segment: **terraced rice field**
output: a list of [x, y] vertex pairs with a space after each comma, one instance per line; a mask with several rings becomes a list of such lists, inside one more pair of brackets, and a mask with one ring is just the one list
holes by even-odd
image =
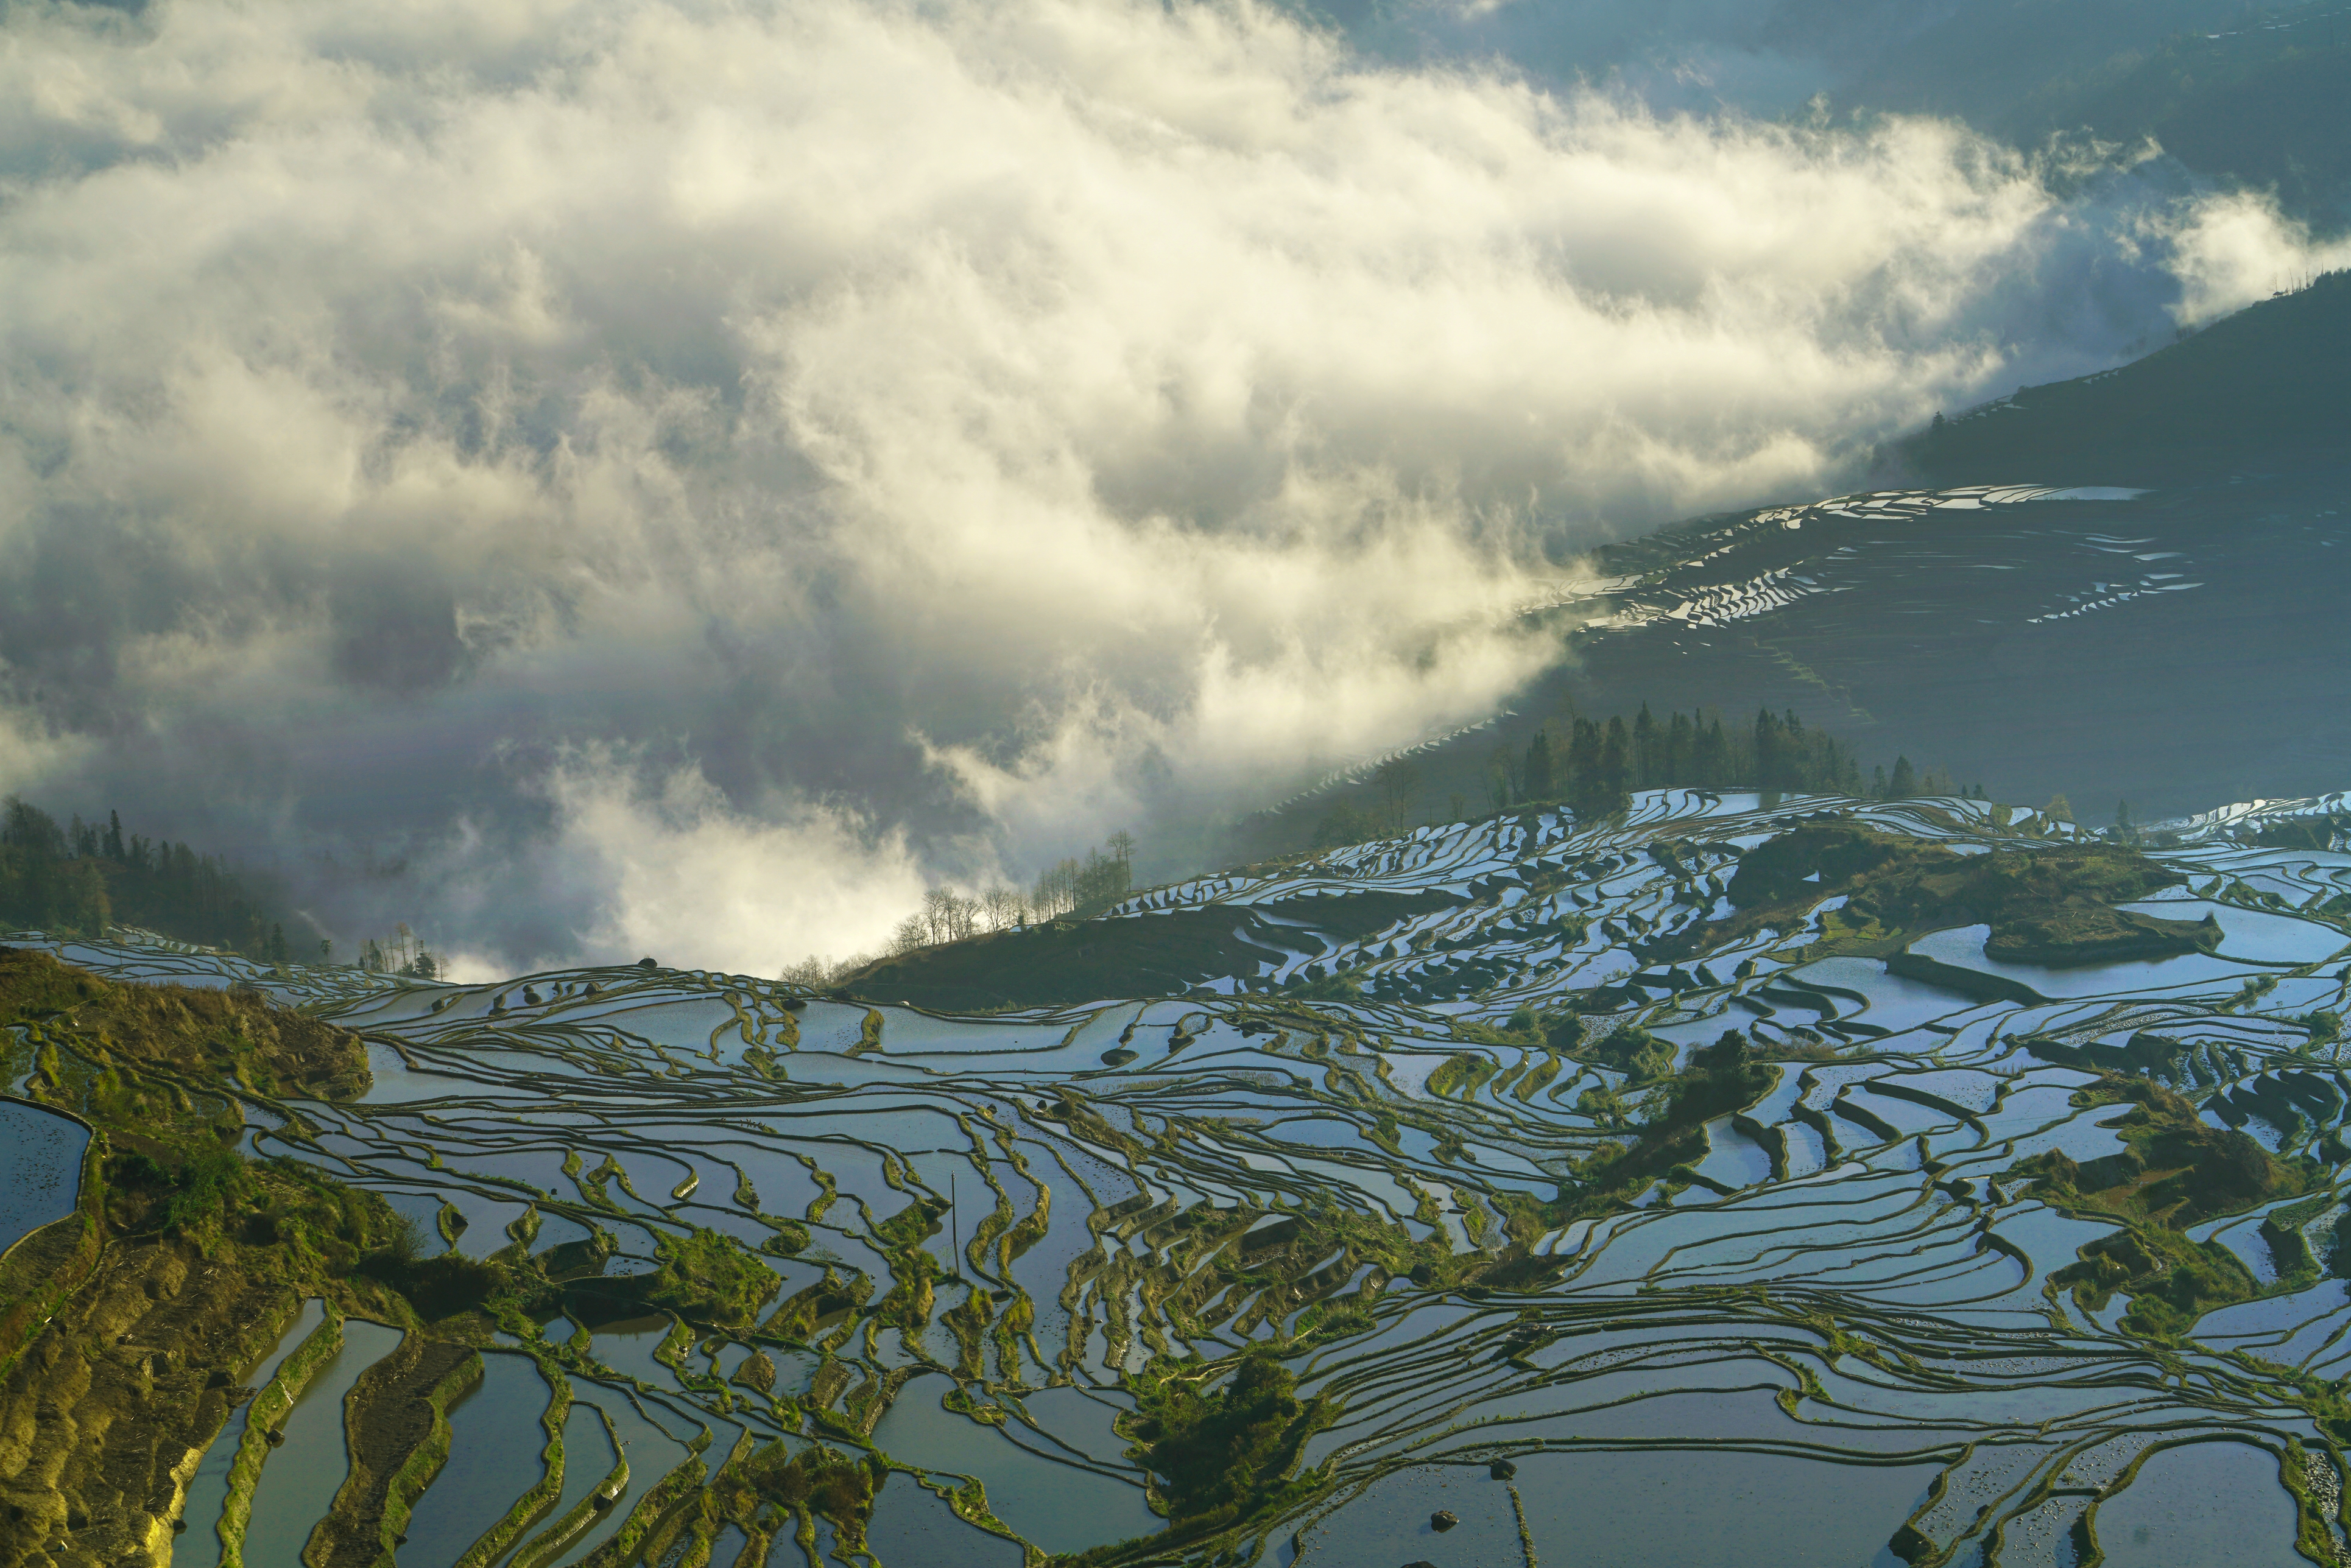
[[[884, 1455], [889, 1470], [862, 1550], [885, 1566], [1034, 1561], [1164, 1531], [1132, 1418], [1139, 1395], [1262, 1346], [1295, 1376], [1295, 1479], [1255, 1515], [1169, 1551], [1179, 1560], [1359, 1564], [2339, 1562], [2351, 1246], [2336, 1254], [2347, 1084], [2322, 1016], [2345, 1006], [2351, 854], [2246, 848], [2238, 836], [2291, 807], [2213, 813], [2151, 857], [2179, 877], [2127, 909], [2219, 927], [2218, 942], [2156, 957], [2057, 968], [1988, 958], [1981, 926], [1948, 925], [1876, 954], [1836, 943], [1838, 895], [1742, 926], [1728, 894], [1741, 853], [1823, 816], [1970, 856], [2065, 845], [2072, 828], [1974, 801], [1761, 800], [1682, 793], [1640, 796], [1627, 821], [1587, 829], [1546, 812], [1451, 827], [1136, 895], [1106, 919], [1228, 907], [1263, 956], [1188, 997], [963, 1019], [809, 996], [750, 977], [641, 968], [556, 971], [495, 987], [451, 988], [126, 945], [57, 944], [61, 957], [110, 976], [258, 985], [364, 1033], [375, 1085], [348, 1105], [245, 1099], [249, 1153], [308, 1162], [387, 1195], [450, 1249], [579, 1257], [558, 1316], [501, 1334], [480, 1388], [453, 1408], [454, 1459], [418, 1501], [399, 1559], [412, 1564], [860, 1561], [831, 1523], [805, 1515], [715, 1527], [677, 1504], [728, 1462], [771, 1438]], [[737, 1238], [779, 1276], [757, 1325], [716, 1331], [632, 1306], [624, 1281], [695, 1228]], [[2258, 1200], [2171, 1208], [2175, 1251], [2128, 1257], [2124, 1213], [2151, 1213], [2162, 1161], [2127, 1120], [2143, 1102], [2197, 1150], [2260, 1146]], [[266, 1450], [243, 1562], [289, 1568], [350, 1459], [331, 1442]], [[1665, 1121], [1676, 1072], [1743, 1061], [1738, 1101], [1671, 1146], [1671, 1166], [1599, 1197]], [[1439, 893], [1431, 908], [1343, 941], [1312, 917], [1372, 892]], [[387, 1331], [323, 1321], [343, 1347], [317, 1376], [329, 1399], [392, 1350]], [[1699, 1055], [1736, 1028], [1744, 1051]]]

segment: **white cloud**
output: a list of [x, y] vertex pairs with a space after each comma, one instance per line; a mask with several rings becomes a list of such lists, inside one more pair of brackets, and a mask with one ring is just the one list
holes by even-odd
[[900, 832], [877, 832], [850, 809], [799, 801], [758, 817], [737, 810], [691, 766], [666, 769], [649, 781], [600, 747], [562, 758], [546, 781], [561, 826], [554, 852], [602, 894], [576, 936], [576, 952], [584, 961], [618, 963], [650, 955], [670, 963], [768, 976], [811, 953], [844, 959], [852, 952], [882, 950], [897, 915], [919, 903], [925, 881]]
[[[83, 737], [75, 780], [183, 812], [177, 833], [410, 841], [423, 866], [474, 831], [500, 863], [569, 862], [504, 898], [455, 875], [377, 887], [364, 901], [485, 957], [655, 950], [701, 963], [772, 964], [810, 909], [824, 948], [863, 945], [904, 909], [917, 877], [1050, 860], [1150, 810], [1268, 798], [1332, 761], [1479, 716], [1548, 656], [1509, 613], [1564, 574], [1557, 551], [1677, 515], [1828, 486], [1878, 438], [1991, 391], [2081, 371], [2268, 289], [2320, 254], [2258, 200], [2166, 195], [2124, 173], [2061, 198], [2026, 161], [1946, 123], [1902, 119], [1847, 129], [1671, 117], [1467, 69], [1375, 68], [1267, 9], [1102, 0], [389, 0], [376, 6], [159, 0], [137, 18], [74, 5], [10, 7], [0, 39], [0, 655], [24, 675], [20, 732]], [[580, 748], [675, 742], [683, 771], [579, 773]], [[186, 800], [237, 802], [192, 823]]]
[[2170, 268], [2180, 280], [2181, 295], [2172, 312], [2181, 326], [2196, 327], [2274, 293], [2302, 287], [2317, 274], [2351, 266], [2351, 238], [2315, 242], [2304, 224], [2284, 216], [2266, 196], [2236, 193], [2207, 198], [2182, 212], [2153, 220], [2158, 232], [2174, 257]]
[[0, 796], [15, 795], [88, 762], [98, 748], [88, 737], [58, 733], [43, 726], [37, 716], [19, 711], [0, 710]]

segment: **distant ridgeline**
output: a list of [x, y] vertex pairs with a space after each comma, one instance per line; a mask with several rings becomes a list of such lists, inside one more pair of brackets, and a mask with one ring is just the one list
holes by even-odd
[[2239, 453], [2340, 455], [2351, 441], [2351, 271], [2320, 276], [2304, 288], [2255, 304], [2173, 345], [2117, 369], [2067, 382], [2029, 388], [1953, 419], [1942, 418], [1896, 448], [1907, 465], [1934, 483], [2132, 484], [2187, 473]]
[[57, 934], [99, 935], [110, 925], [134, 925], [195, 945], [233, 949], [256, 958], [282, 960], [288, 956], [280, 913], [273, 901], [246, 883], [221, 861], [180, 843], [124, 833], [119, 816], [110, 812], [103, 827], [74, 817], [67, 828], [37, 808], [11, 796], [0, 816], [0, 923]]
[[[2063, 78], [2039, 97], [2033, 112], [1998, 128], [2021, 146], [2087, 126], [2099, 141], [2128, 146], [2152, 141], [2194, 172], [2224, 184], [2273, 191], [2288, 214], [2324, 224], [2334, 215], [2351, 180], [2351, 95], [2344, 91], [2351, 39], [2351, 16], [2340, 0], [2315, 0], [2311, 4], [2248, 13], [2218, 34], [2202, 26], [2181, 28], [2150, 48], [2118, 55], [2104, 68]], [[2051, 26], [2038, 12], [2028, 26]]]
[[[1622, 716], [1548, 721], [1521, 751], [1498, 746], [1485, 771], [1486, 806], [1494, 813], [1534, 804], [1562, 804], [1585, 820], [1604, 817], [1626, 807], [1634, 789], [1679, 788], [1836, 793], [1858, 798], [1903, 799], [1916, 794], [1971, 796], [1981, 787], [1957, 788], [1947, 775], [1919, 774], [1907, 757], [1897, 758], [1890, 776], [1881, 765], [1865, 779], [1857, 760], [1827, 732], [1807, 728], [1792, 709], [1780, 716], [1760, 709], [1751, 726], [1726, 727], [1719, 714], [1674, 712], [1658, 721], [1645, 702], [1630, 724]], [[1396, 813], [1342, 801], [1325, 816], [1312, 843], [1319, 850], [1363, 842], [1405, 830]], [[1412, 781], [1392, 778], [1384, 768], [1379, 782], [1392, 798], [1407, 793]]]

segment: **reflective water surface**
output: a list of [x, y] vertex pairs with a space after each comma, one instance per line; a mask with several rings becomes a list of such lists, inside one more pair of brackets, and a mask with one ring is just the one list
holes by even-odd
[[[1686, 951], [1671, 943], [1717, 909], [1739, 852], [1819, 812], [1970, 850], [2072, 842], [2074, 829], [1976, 801], [1765, 800], [1667, 791], [1593, 828], [1545, 812], [1450, 827], [1137, 894], [1112, 918], [1395, 892], [1445, 894], [1370, 930], [1339, 918], [1194, 995], [966, 1020], [807, 998], [755, 977], [643, 969], [569, 971], [481, 988], [82, 943], [66, 956], [105, 973], [245, 979], [365, 1031], [379, 1071], [363, 1101], [251, 1121], [255, 1153], [308, 1162], [437, 1219], [469, 1255], [610, 1237], [609, 1279], [653, 1269], [658, 1238], [707, 1228], [737, 1239], [779, 1277], [757, 1327], [718, 1333], [599, 1300], [591, 1277], [538, 1335], [572, 1383], [559, 1519], [625, 1454], [630, 1474], [615, 1505], [548, 1560], [577, 1562], [690, 1455], [718, 1467], [747, 1435], [876, 1453], [886, 1469], [866, 1547], [882, 1564], [1012, 1562], [1163, 1531], [1165, 1501], [1122, 1420], [1159, 1377], [1268, 1348], [1296, 1377], [1298, 1484], [1228, 1543], [1245, 1561], [1358, 1563], [1871, 1563], [2288, 1562], [2301, 1539], [2341, 1541], [2335, 1395], [2351, 1314], [2334, 1246], [2347, 1085], [2325, 1015], [2345, 1007], [2351, 855], [2246, 844], [2259, 814], [2222, 813], [2149, 853], [2186, 879], [2152, 903], [2218, 920], [2217, 954], [2053, 969], [1995, 965], [1966, 925], [1921, 938], [1947, 972], [2014, 977], [2034, 1001], [1889, 973], [1886, 956], [1819, 954], [1813, 915]], [[2260, 1146], [2292, 1191], [2199, 1212], [2177, 1241], [2230, 1300], [2164, 1329], [2124, 1291], [2093, 1287], [2121, 1224], [2041, 1179], [2057, 1159], [2111, 1174], [2136, 1145], [2100, 1074], [2152, 1037], [2169, 1045], [2129, 1073]], [[491, 1352], [493, 1383], [455, 1411], [455, 1458], [419, 1504], [403, 1561], [445, 1564], [539, 1474], [547, 1385], [526, 1356]], [[342, 1473], [338, 1401], [391, 1332], [354, 1322], [265, 1468], [246, 1560], [289, 1568]], [[1708, 1116], [1672, 1170], [1606, 1204], [1577, 1207], [1595, 1172], [1665, 1110], [1654, 1083], [1736, 1027], [1762, 1074], [1749, 1103]], [[1593, 1046], [1635, 1024], [1664, 1042], [1665, 1067], [1635, 1068]], [[1358, 998], [1299, 1006], [1290, 981], [1349, 976]], [[1577, 1008], [1582, 1045], [1541, 1031]], [[924, 1310], [886, 1305], [915, 1281], [932, 1291]]]

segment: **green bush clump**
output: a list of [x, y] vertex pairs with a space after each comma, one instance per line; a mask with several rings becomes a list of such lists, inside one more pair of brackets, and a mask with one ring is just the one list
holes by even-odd
[[[2120, 1291], [2133, 1299], [2121, 1326], [2152, 1339], [2172, 1343], [2189, 1332], [2199, 1314], [2257, 1293], [2257, 1283], [2232, 1254], [2217, 1243], [2196, 1244], [2183, 1232], [2198, 1221], [2309, 1190], [2320, 1178], [2306, 1161], [2279, 1158], [2241, 1131], [2214, 1128], [2201, 1120], [2195, 1103], [2149, 1080], [2113, 1071], [2084, 1090], [2079, 1103], [2127, 1103], [2133, 1108], [2112, 1123], [2126, 1145], [2122, 1152], [2079, 1164], [2056, 1150], [2018, 1164], [2018, 1172], [2033, 1176], [2038, 1190], [2069, 1207], [2116, 1218], [2126, 1228], [2087, 1245], [2078, 1260], [2050, 1277], [2094, 1311]], [[2322, 1196], [2280, 1211], [2265, 1228], [2287, 1273], [2308, 1274], [2315, 1266], [2298, 1228], [2324, 1207]]]
[[1467, 1098], [1494, 1074], [1498, 1066], [1491, 1059], [1474, 1051], [1453, 1054], [1433, 1070], [1426, 1081], [1427, 1090], [1434, 1094]]
[[[1604, 1212], [1653, 1180], [1704, 1157], [1703, 1123], [1751, 1105], [1768, 1092], [1781, 1070], [1756, 1059], [1746, 1035], [1729, 1030], [1714, 1044], [1694, 1051], [1688, 1067], [1656, 1081], [1656, 1088], [1642, 1101], [1647, 1113], [1632, 1143], [1604, 1143], [1578, 1166], [1578, 1183], [1562, 1188], [1559, 1201], [1541, 1206], [1532, 1221], [1545, 1228]], [[1625, 1106], [1614, 1092], [1584, 1092], [1578, 1107], [1614, 1125], [1624, 1125]], [[1672, 1048], [1638, 1031], [1619, 1030], [1604, 1046], [1630, 1033], [1663, 1050]]]
[[[1612, 1129], [1624, 1127], [1629, 1122], [1629, 1111], [1621, 1096], [1614, 1088], [1603, 1085], [1583, 1091], [1576, 1100], [1576, 1111], [1599, 1124]], [[1604, 1145], [1604, 1149], [1613, 1151], [1614, 1145]]]
[[1361, 982], [1353, 974], [1342, 971], [1296, 984], [1288, 993], [1297, 999], [1342, 1002], [1360, 1000], [1363, 995]]
[[115, 1195], [117, 1219], [151, 1223], [170, 1235], [198, 1238], [218, 1233], [227, 1217], [240, 1208], [255, 1191], [244, 1160], [233, 1150], [207, 1139], [157, 1157], [141, 1150], [115, 1155], [108, 1161], [104, 1174], [109, 1188]]
[[1625, 1072], [1629, 1086], [1639, 1087], [1662, 1081], [1672, 1074], [1678, 1049], [1672, 1043], [1656, 1038], [1637, 1025], [1625, 1023], [1586, 1052], [1590, 1060]]
[[683, 1237], [662, 1233], [655, 1235], [659, 1269], [646, 1299], [653, 1304], [668, 1307], [689, 1321], [727, 1327], [747, 1326], [756, 1320], [760, 1308], [780, 1288], [780, 1281], [729, 1234], [701, 1227]]
[[2186, 1333], [2203, 1312], [2252, 1294], [2254, 1284], [2241, 1264], [2218, 1243], [2198, 1246], [2182, 1234], [2146, 1225], [2137, 1225], [2085, 1246], [2081, 1260], [2050, 1276], [2058, 1288], [2076, 1287], [2086, 1306], [2101, 1307], [2115, 1289], [2128, 1289], [2132, 1306], [2121, 1321], [2124, 1327], [2153, 1338], [2172, 1341]]
[[751, 1454], [739, 1468], [739, 1477], [765, 1500], [789, 1510], [806, 1510], [831, 1521], [840, 1530], [845, 1545], [861, 1548], [877, 1486], [887, 1477], [887, 1468], [877, 1456], [856, 1460], [821, 1443], [809, 1445], [794, 1454], [780, 1442], [773, 1442]]
[[1324, 1416], [1321, 1400], [1303, 1404], [1296, 1397], [1294, 1375], [1269, 1352], [1245, 1354], [1220, 1387], [1203, 1392], [1198, 1369], [1163, 1361], [1132, 1381], [1139, 1404], [1126, 1428], [1138, 1444], [1134, 1452], [1163, 1481], [1158, 1490], [1174, 1527], [1190, 1536], [1210, 1533], [1245, 1519], [1281, 1495], [1302, 1443]]

